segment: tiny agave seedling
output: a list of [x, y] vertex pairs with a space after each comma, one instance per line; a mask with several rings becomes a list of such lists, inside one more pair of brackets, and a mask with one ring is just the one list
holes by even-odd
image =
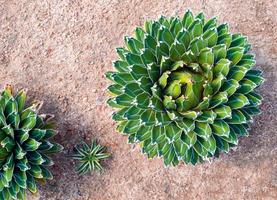
[[119, 122], [117, 129], [127, 135], [130, 143], [140, 142], [143, 152], [151, 158], [157, 155], [163, 157], [165, 165], [171, 164], [176, 165], [181, 161], [194, 164], [216, 155], [221, 151], [228, 152], [230, 148], [238, 144], [238, 136], [246, 136], [253, 116], [259, 113], [258, 106], [263, 98], [253, 90], [265, 80], [261, 77], [262, 71], [252, 69], [255, 63], [254, 56], [248, 52], [251, 46], [248, 42], [246, 37], [239, 33], [231, 34], [227, 24], [217, 25], [216, 18], [206, 20], [202, 12], [194, 17], [191, 12], [187, 11], [182, 18], [176, 17], [167, 18], [162, 17], [157, 21], [146, 21], [144, 28], [136, 28], [134, 37], [125, 37], [126, 48], [117, 48], [119, 59], [114, 64], [116, 71], [106, 73], [107, 78], [114, 82], [108, 89], [113, 96], [107, 103], [119, 110], [113, 114], [113, 119]]
[[49, 121], [52, 116], [46, 115], [39, 115], [38, 111], [42, 104], [40, 103], [35, 103], [29, 107], [25, 107], [26, 93], [24, 90], [19, 91], [14, 97], [11, 85], [6, 87], [0, 96], [0, 200], [18, 199], [21, 200], [26, 199], [26, 189], [33, 193], [37, 192], [36, 182], [44, 182], [45, 180], [53, 178], [51, 173], [46, 167], [53, 165], [53, 161], [47, 155], [61, 151], [62, 146], [56, 143], [50, 142], [48, 139], [55, 135], [53, 124]]
[[92, 171], [97, 170], [101, 171], [103, 168], [100, 163], [103, 159], [107, 158], [111, 155], [107, 153], [105, 153], [105, 147], [98, 144], [96, 140], [92, 140], [91, 145], [90, 145], [83, 141], [78, 145], [76, 145], [74, 149], [75, 153], [72, 157], [78, 161], [77, 167], [76, 168], [76, 172], [81, 175], [83, 175]]

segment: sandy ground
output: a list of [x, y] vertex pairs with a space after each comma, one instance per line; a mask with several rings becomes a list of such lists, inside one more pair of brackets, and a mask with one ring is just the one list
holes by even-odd
[[[29, 88], [29, 98], [42, 100], [46, 103], [43, 108], [44, 112], [55, 114], [60, 135], [55, 138], [65, 146], [65, 150], [54, 158], [56, 164], [52, 169], [55, 179], [45, 186], [41, 186], [40, 194], [33, 196], [29, 195], [29, 199], [38, 200], [132, 200], [215, 199], [277, 199], [277, 149], [276, 122], [277, 110], [276, 106], [277, 72], [277, 0], [216, 0], [188, 1], [139, 0], [135, 1], [103, 0], [43, 0], [39, 1], [31, 0], [0, 0], [0, 83], [1, 87], [8, 83], [14, 84], [18, 88]], [[169, 16], [183, 13], [187, 8], [191, 8], [194, 13], [203, 10], [208, 17], [219, 16], [219, 22], [229, 22], [232, 32], [238, 31], [248, 36], [257, 58], [257, 67], [264, 69], [264, 75], [267, 80], [260, 90], [264, 97], [262, 108], [263, 114], [257, 117], [249, 137], [241, 139], [236, 150], [224, 155], [210, 163], [205, 163], [195, 167], [183, 165], [177, 167], [164, 168], [162, 161], [158, 159], [148, 160], [142, 155], [137, 145], [127, 145], [127, 138], [115, 132], [115, 124], [111, 119], [112, 110], [105, 104], [107, 97], [105, 89], [109, 83], [104, 77], [104, 72], [112, 69], [111, 62], [116, 59], [115, 48], [123, 44], [123, 36], [132, 34], [132, 30], [146, 19], [155, 19], [162, 14]], [[92, 137], [98, 138], [102, 144], [106, 145], [113, 156], [104, 163], [106, 170], [101, 174], [97, 173], [79, 178], [73, 171], [73, 161], [66, 157], [71, 153], [73, 145], [82, 139], [88, 139]]]

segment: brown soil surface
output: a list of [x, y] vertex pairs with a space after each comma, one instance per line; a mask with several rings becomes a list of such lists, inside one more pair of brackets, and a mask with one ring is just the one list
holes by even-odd
[[[54, 158], [56, 164], [52, 169], [55, 179], [44, 186], [40, 186], [40, 194], [33, 196], [29, 194], [29, 199], [54, 200], [138, 200], [209, 199], [277, 199], [277, 138], [276, 134], [277, 122], [276, 94], [277, 86], [277, 0], [186, 0], [136, 0], [125, 1], [115, 0], [40, 0], [0, 0], [0, 85], [4, 86], [7, 82], [13, 84], [18, 88], [29, 88], [29, 99], [39, 99], [45, 102], [43, 112], [55, 114], [60, 134], [56, 138], [66, 149]], [[156, 19], [162, 14], [167, 16], [182, 15], [187, 8], [191, 8], [193, 12], [204, 11], [207, 17], [218, 16], [220, 22], [229, 22], [232, 32], [241, 32], [248, 36], [257, 58], [257, 66], [264, 70], [264, 75], [267, 80], [260, 90], [264, 97], [262, 108], [263, 113], [256, 118], [249, 137], [241, 139], [237, 148], [229, 153], [221, 155], [219, 159], [193, 167], [181, 164], [177, 167], [164, 168], [161, 159], [148, 160], [140, 152], [138, 145], [128, 145], [127, 138], [115, 132], [115, 124], [111, 119], [112, 110], [105, 103], [108, 97], [105, 90], [109, 83], [104, 77], [104, 72], [112, 69], [112, 61], [116, 59], [115, 47], [123, 45], [123, 35], [131, 35], [134, 28], [143, 24], [145, 19]], [[96, 173], [82, 177], [77, 176], [73, 170], [74, 162], [67, 157], [71, 153], [73, 145], [84, 138], [88, 140], [92, 137], [98, 138], [102, 144], [108, 146], [108, 150], [113, 156], [104, 163], [106, 169], [102, 174]]]

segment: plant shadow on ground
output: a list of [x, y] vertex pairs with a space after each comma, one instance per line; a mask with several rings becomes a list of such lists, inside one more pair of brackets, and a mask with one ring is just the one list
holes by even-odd
[[[39, 188], [40, 194], [42, 199], [51, 199], [52, 194], [62, 193], [63, 199], [70, 199], [70, 195], [74, 193], [72, 190], [77, 190], [77, 194], [81, 197], [82, 193], [79, 189], [79, 185], [86, 185], [91, 186], [92, 178], [96, 183], [103, 182], [99, 172], [80, 176], [75, 172], [75, 163], [71, 156], [73, 152], [74, 146], [83, 140], [87, 142], [90, 142], [92, 138], [100, 139], [100, 135], [93, 131], [91, 127], [84, 127], [77, 124], [72, 124], [66, 117], [66, 111], [59, 109], [63, 107], [57, 97], [48, 93], [44, 91], [35, 92], [29, 91], [29, 102], [39, 97], [43, 96], [44, 104], [39, 114], [46, 113], [52, 114], [55, 116], [54, 121], [57, 125], [56, 131], [59, 133], [50, 140], [60, 144], [64, 147], [63, 151], [57, 154], [51, 156], [55, 164], [49, 169], [53, 175], [53, 180], [47, 181], [46, 185], [37, 184]], [[103, 161], [102, 165], [105, 169], [109, 169], [107, 162], [110, 162], [112, 160], [112, 156], [107, 159]], [[67, 191], [61, 191], [60, 188], [63, 188]], [[110, 149], [106, 150], [110, 153]]]

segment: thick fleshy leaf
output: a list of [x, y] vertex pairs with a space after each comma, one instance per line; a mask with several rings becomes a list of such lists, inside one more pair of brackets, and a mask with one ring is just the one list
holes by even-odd
[[197, 139], [197, 134], [193, 131], [191, 131], [187, 133], [182, 133], [181, 136], [181, 140], [186, 144], [187, 144], [188, 147], [191, 147], [196, 143]]
[[230, 119], [225, 119], [225, 123], [226, 122], [229, 124], [240, 124], [248, 122], [246, 120], [246, 118], [242, 112], [238, 110], [232, 110], [232, 115]]
[[243, 107], [249, 104], [249, 102], [246, 96], [242, 94], [238, 93], [236, 93], [232, 95], [229, 99], [227, 103], [227, 105], [231, 107], [233, 109], [238, 109]]
[[219, 120], [215, 120], [213, 124], [211, 124], [211, 126], [213, 133], [219, 136], [224, 136], [228, 137], [229, 135], [230, 130], [229, 126], [225, 121], [218, 119]]
[[207, 123], [200, 122], [196, 122], [195, 125], [195, 127], [194, 131], [197, 135], [198, 136], [203, 138], [207, 140], [211, 135], [212, 134], [212, 130], [209, 124]]
[[219, 106], [213, 109], [214, 113], [216, 113], [217, 117], [217, 118], [221, 119], [230, 118], [232, 115], [232, 111], [230, 107], [225, 105], [220, 105], [222, 106]]

